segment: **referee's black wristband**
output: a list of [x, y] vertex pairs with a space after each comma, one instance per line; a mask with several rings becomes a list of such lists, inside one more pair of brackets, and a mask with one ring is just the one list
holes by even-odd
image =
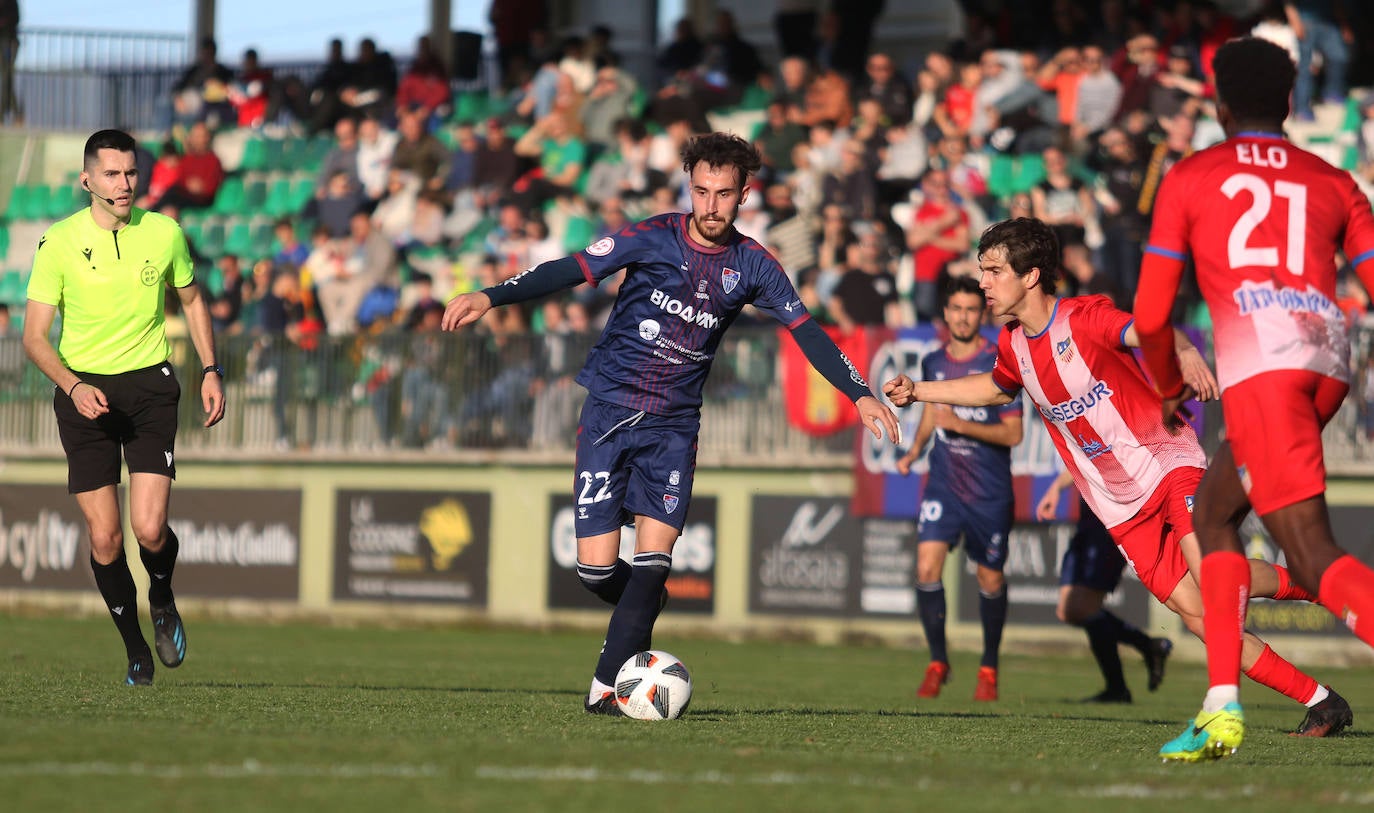
[[85, 382], [81, 380], [77, 380], [68, 391], [68, 396], [70, 400], [75, 389], [78, 386], [85, 383]]

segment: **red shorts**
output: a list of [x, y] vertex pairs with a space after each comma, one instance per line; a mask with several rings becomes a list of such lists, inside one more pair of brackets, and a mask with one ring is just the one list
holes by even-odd
[[1110, 529], [1110, 533], [1145, 587], [1162, 603], [1170, 597], [1179, 583], [1189, 572], [1179, 542], [1193, 531], [1192, 515], [1193, 499], [1203, 475], [1203, 468], [1181, 467], [1168, 473], [1146, 503], [1134, 517]]
[[1345, 400], [1349, 384], [1311, 371], [1285, 370], [1262, 373], [1231, 386], [1223, 394], [1222, 403], [1227, 435], [1242, 484], [1256, 513], [1261, 516], [1324, 493], [1326, 480], [1321, 432]]

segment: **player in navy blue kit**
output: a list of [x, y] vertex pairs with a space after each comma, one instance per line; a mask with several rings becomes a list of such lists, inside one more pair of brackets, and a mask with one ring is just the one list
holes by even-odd
[[[1173, 648], [1172, 642], [1164, 637], [1153, 638], [1104, 607], [1105, 598], [1119, 586], [1127, 562], [1103, 524], [1080, 496], [1078, 525], [1061, 562], [1060, 589], [1056, 613], [1060, 621], [1084, 629], [1107, 687], [1085, 700], [1091, 703], [1130, 703], [1133, 699], [1125, 680], [1118, 644], [1128, 645], [1142, 653], [1148, 672], [1147, 688], [1153, 693], [1162, 682], [1167, 659]], [[1072, 483], [1072, 475], [1065, 469], [1051, 484], [1037, 506], [1036, 519], [1051, 521], [1055, 518], [1061, 493]]]
[[[971, 408], [930, 405], [924, 410], [911, 448], [896, 464], [905, 476], [933, 436], [928, 473], [920, 508], [917, 557], [917, 606], [932, 658], [917, 693], [919, 697], [936, 698], [950, 673], [945, 634], [946, 598], [941, 576], [948, 551], [963, 538], [967, 557], [976, 564], [984, 647], [974, 698], [981, 701], [996, 701], [998, 656], [1007, 614], [1006, 584], [1003, 570], [1008, 550], [1008, 536], [1013, 520], [1013, 495], [1009, 450], [1023, 438], [1022, 406], [1019, 397], [1004, 406]], [[954, 379], [992, 371], [998, 348], [979, 333], [987, 303], [976, 277], [955, 277], [946, 288], [943, 314], [950, 336], [942, 352], [931, 353], [922, 360], [922, 380]]]
[[[703, 385], [724, 332], [748, 303], [787, 327], [813, 366], [855, 403], [864, 425], [876, 436], [900, 441], [895, 415], [874, 397], [861, 375], [812, 319], [779, 263], [753, 239], [740, 235], [733, 226], [740, 205], [748, 198], [747, 180], [762, 164], [757, 150], [738, 136], [715, 132], [692, 139], [682, 150], [683, 166], [689, 177], [692, 212], [657, 215], [601, 239], [572, 256], [547, 262], [482, 291], [458, 296], [448, 304], [441, 325], [450, 331], [475, 322], [493, 307], [533, 299], [584, 282], [595, 285], [623, 268], [627, 270], [607, 324], [576, 380], [589, 390], [578, 427], [575, 484], [579, 577], [588, 589], [615, 607], [584, 709], [591, 713], [620, 716], [613, 689], [618, 669], [631, 655], [649, 648], [654, 624], [664, 599], [673, 546], [683, 527], [692, 492]], [[634, 521], [637, 547], [632, 565], [618, 558], [622, 525]]]

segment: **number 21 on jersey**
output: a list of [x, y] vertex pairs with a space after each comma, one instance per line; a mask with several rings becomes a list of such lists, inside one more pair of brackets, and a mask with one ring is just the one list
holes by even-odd
[[[1228, 262], [1232, 268], [1255, 267], [1273, 268], [1279, 266], [1279, 250], [1275, 245], [1251, 244], [1253, 233], [1269, 216], [1275, 196], [1287, 201], [1286, 245], [1285, 268], [1296, 277], [1304, 273], [1305, 237], [1307, 214], [1307, 185], [1279, 179], [1271, 183], [1255, 174], [1242, 172], [1229, 176], [1220, 187], [1223, 194], [1234, 200], [1240, 193], [1249, 193], [1252, 203], [1232, 227], [1227, 242]], [[1261, 167], [1283, 168], [1288, 164], [1287, 153], [1280, 145], [1271, 145], [1262, 152], [1260, 146], [1252, 143], [1237, 144], [1237, 160], [1241, 163]]]

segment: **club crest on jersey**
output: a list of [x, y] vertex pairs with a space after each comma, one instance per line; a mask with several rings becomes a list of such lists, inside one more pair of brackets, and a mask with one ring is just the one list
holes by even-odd
[[1195, 495], [1185, 495], [1185, 503], [1186, 509], [1191, 515], [1194, 511]]
[[614, 249], [615, 243], [612, 237], [608, 236], [596, 241], [587, 247], [585, 251], [590, 255], [598, 257], [606, 256]]
[[1071, 362], [1074, 358], [1074, 354], [1071, 337], [1067, 337], [1055, 345], [1055, 351], [1061, 362], [1066, 364]]
[[1113, 446], [1102, 444], [1099, 440], [1087, 438], [1085, 435], [1079, 434], [1078, 439], [1079, 445], [1087, 460], [1092, 460], [1111, 451]]
[[672, 514], [678, 506], [680, 500], [677, 496], [669, 494], [663, 494], [663, 502], [666, 513]]
[[724, 292], [728, 294], [733, 291], [739, 282], [741, 276], [739, 272], [724, 266], [722, 273], [722, 280]]

